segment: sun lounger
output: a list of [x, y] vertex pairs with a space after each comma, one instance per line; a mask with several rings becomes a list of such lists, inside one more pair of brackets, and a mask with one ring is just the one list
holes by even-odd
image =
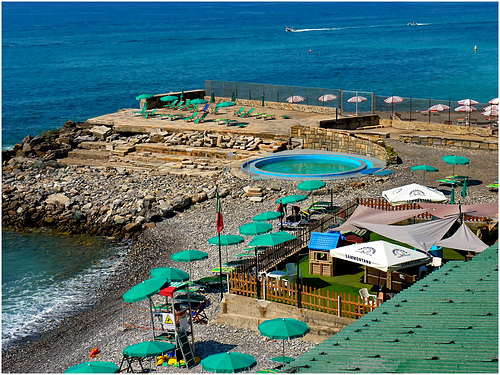
[[209, 103], [205, 104], [204, 108], [200, 111], [204, 112], [207, 112], [208, 113], [209, 104], [207, 104]]
[[140, 111], [133, 111], [132, 114], [138, 114], [142, 116], [146, 114], [147, 112], [147, 103], [145, 103]]
[[163, 107], [166, 108], [171, 108], [175, 106], [178, 102], [177, 98], [176, 101], [175, 99], [172, 103], [164, 105]]
[[182, 110], [186, 109], [190, 107], [190, 100], [188, 99], [185, 104], [177, 107], [176, 109], [181, 110]]
[[184, 115], [179, 113], [180, 114], [171, 114], [161, 118], [164, 119], [166, 119], [164, 118], [171, 120], [171, 121], [183, 118], [185, 117]]
[[190, 116], [183, 119], [186, 123], [187, 122], [194, 121], [196, 117], [198, 114], [198, 112], [195, 112]]
[[463, 181], [452, 179], [447, 178], [443, 178], [436, 181], [440, 184], [455, 185], [463, 185]]
[[277, 117], [273, 114], [265, 114], [261, 116], [263, 119], [264, 120], [274, 119]]
[[226, 126], [233, 124], [235, 125], [239, 123], [235, 120], [226, 118], [221, 118], [216, 121], [217, 124], [219, 125], [223, 124], [224, 125], [228, 125]]
[[152, 117], [154, 117], [155, 116], [157, 111], [158, 111], [158, 109], [154, 109], [154, 110], [150, 112], [146, 112], [144, 116], [145, 119], [146, 117], [146, 119], [151, 116]]
[[204, 121], [208, 114], [208, 112], [204, 112], [201, 117], [198, 118], [193, 121], [197, 124], [201, 122], [205, 122]]
[[[237, 268], [233, 267], [222, 267], [222, 272], [223, 274], [227, 274], [235, 270]], [[217, 274], [221, 272], [221, 269], [218, 267], [214, 268], [209, 272], [216, 273], [218, 273]]]
[[244, 112], [240, 115], [242, 118], [246, 117], [250, 117], [252, 113], [255, 109], [256, 108], [251, 108], [248, 112]]
[[498, 191], [498, 180], [497, 182], [491, 184], [485, 185], [490, 189], [488, 190], [494, 191]]
[[239, 110], [234, 112], [234, 115], [239, 116], [243, 113], [245, 108], [243, 107], [242, 106]]

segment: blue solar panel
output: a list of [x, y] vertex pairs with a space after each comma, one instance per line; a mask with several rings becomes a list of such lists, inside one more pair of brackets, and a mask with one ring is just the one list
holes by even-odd
[[371, 168], [361, 171], [362, 174], [367, 174], [365, 175], [371, 174], [375, 172], [380, 170], [382, 168]]
[[332, 249], [337, 248], [338, 244], [340, 238], [344, 239], [340, 232], [324, 233], [312, 232], [308, 247], [314, 250], [328, 250]]
[[395, 173], [394, 171], [388, 170], [384, 170], [374, 173], [374, 175], [381, 176], [383, 176]]

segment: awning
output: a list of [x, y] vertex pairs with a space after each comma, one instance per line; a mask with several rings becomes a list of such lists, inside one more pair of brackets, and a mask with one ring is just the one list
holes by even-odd
[[400, 226], [358, 222], [362, 227], [370, 230], [378, 234], [396, 241], [405, 243], [418, 249], [426, 251], [429, 251], [434, 244], [442, 239], [457, 219], [457, 215], [450, 218], [430, 221], [411, 225]]
[[428, 212], [434, 216], [442, 218], [448, 217], [451, 215], [457, 215], [461, 212], [470, 216], [483, 217], [498, 218], [498, 203], [479, 204], [473, 205], [453, 205], [447, 204], [425, 203], [418, 203], [422, 208], [427, 210]]
[[424, 209], [403, 210], [385, 211], [376, 209], [361, 205], [359, 205], [354, 212], [345, 223], [334, 229], [336, 231], [341, 231], [339, 232], [357, 230], [361, 227], [355, 223], [359, 222], [364, 222], [382, 224], [391, 224], [413, 217], [426, 212], [428, 210]]
[[436, 242], [435, 245], [459, 250], [463, 250], [478, 253], [488, 248], [488, 245], [481, 241], [468, 227], [465, 223], [462, 223], [458, 230], [450, 237], [440, 241]]

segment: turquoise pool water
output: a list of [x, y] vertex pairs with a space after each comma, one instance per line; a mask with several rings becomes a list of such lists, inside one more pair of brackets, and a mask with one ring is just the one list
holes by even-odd
[[255, 178], [266, 179], [293, 179], [297, 180], [316, 179], [321, 179], [325, 180], [356, 177], [362, 176], [361, 172], [366, 169], [377, 167], [378, 168], [385, 168], [385, 164], [383, 161], [370, 157], [352, 154], [305, 149], [301, 150], [286, 151], [274, 154], [270, 156], [246, 162], [241, 167], [244, 172], [251, 175]]

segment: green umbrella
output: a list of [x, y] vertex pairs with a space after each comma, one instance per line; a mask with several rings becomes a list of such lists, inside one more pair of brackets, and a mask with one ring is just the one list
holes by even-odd
[[312, 191], [317, 190], [326, 186], [326, 182], [319, 180], [309, 180], [301, 183], [297, 186], [297, 189], [303, 191]]
[[177, 268], [165, 267], [160, 267], [151, 270], [151, 278], [161, 277], [165, 278], [169, 282], [179, 282], [188, 281], [190, 277], [188, 273], [184, 271]]
[[453, 184], [452, 189], [450, 195], [450, 204], [455, 204], [455, 187]]
[[469, 163], [469, 159], [465, 157], [463, 157], [456, 155], [447, 155], [442, 157], [442, 160], [449, 164], [453, 165], [453, 176], [455, 173], [455, 165], [468, 165]]
[[281, 217], [282, 215], [282, 213], [277, 211], [267, 211], [263, 213], [255, 216], [253, 219], [253, 221], [268, 221], [275, 220]]
[[234, 89], [232, 92], [231, 102], [232, 100], [234, 102], [236, 99], [236, 95]]
[[186, 250], [171, 255], [171, 259], [172, 261], [183, 262], [189, 262], [189, 276], [191, 273], [191, 263], [195, 261], [200, 261], [208, 258], [208, 254], [205, 252], [200, 251], [196, 250]]
[[123, 350], [123, 354], [129, 357], [139, 357], [143, 358], [159, 356], [165, 353], [175, 350], [176, 345], [172, 343], [161, 341], [148, 341], [128, 346]]
[[[226, 101], [227, 102], [222, 102], [217, 105], [218, 108], [224, 107], [228, 108], [227, 107], [235, 106], [235, 103], [234, 102]], [[227, 115], [227, 111], [226, 109], [226, 113]]]
[[[223, 246], [229, 246], [238, 244], [243, 242], [244, 240], [245, 239], [241, 236], [237, 235], [220, 235], [220, 245]], [[208, 242], [213, 245], [219, 245], [219, 236], [216, 236], [209, 239]]]
[[284, 204], [288, 204], [300, 202], [308, 198], [307, 197], [306, 195], [291, 195], [289, 196], [283, 197], [278, 199], [277, 202], [278, 203]]
[[215, 96], [214, 91], [212, 91], [211, 96], [210, 102], [213, 103], [215, 103]]
[[153, 277], [155, 278], [148, 279], [136, 285], [124, 294], [123, 293], [124, 302], [131, 303], [137, 302], [143, 300], [152, 296], [158, 293], [165, 285], [169, 281], [164, 277]]
[[202, 360], [200, 363], [203, 369], [206, 371], [217, 373], [233, 373], [240, 372], [248, 370], [256, 365], [256, 360], [251, 355], [235, 352], [228, 352], [226, 353], [222, 353], [211, 355]]
[[189, 102], [192, 104], [198, 105], [200, 104], [204, 104], [208, 103], [208, 101], [204, 99], [198, 98], [194, 99]]
[[102, 361], [92, 361], [88, 362], [84, 362], [74, 366], [68, 368], [65, 372], [66, 373], [119, 373], [119, 368], [115, 363]]
[[425, 173], [428, 172], [436, 172], [440, 171], [436, 168], [432, 166], [426, 165], [419, 165], [415, 166], [411, 166], [413, 167], [409, 168], [413, 171], [423, 170], [424, 171], [423, 176], [423, 185], [425, 185]]
[[179, 99], [177, 96], [171, 95], [166, 95], [168, 96], [164, 96], [160, 98], [160, 100], [165, 102], [172, 101]]
[[240, 234], [245, 235], [254, 235], [263, 234], [268, 232], [272, 230], [272, 225], [268, 223], [253, 222], [251, 223], [245, 224], [239, 227], [239, 230]]
[[274, 246], [293, 239], [296, 239], [297, 237], [287, 232], [281, 231], [282, 232], [269, 233], [255, 236], [252, 240], [247, 246]]
[[461, 196], [465, 198], [467, 195], [467, 179], [464, 179], [462, 190]]
[[136, 97], [136, 100], [146, 100], [155, 96], [151, 94], [144, 94], [146, 93], [142, 94]]
[[285, 350], [285, 340], [288, 340], [305, 336], [310, 330], [306, 323], [295, 319], [289, 318], [278, 318], [276, 319], [266, 320], [258, 326], [260, 333], [264, 336], [274, 339], [283, 339], [283, 358], [282, 356], [283, 365], [288, 357], [284, 356]]

